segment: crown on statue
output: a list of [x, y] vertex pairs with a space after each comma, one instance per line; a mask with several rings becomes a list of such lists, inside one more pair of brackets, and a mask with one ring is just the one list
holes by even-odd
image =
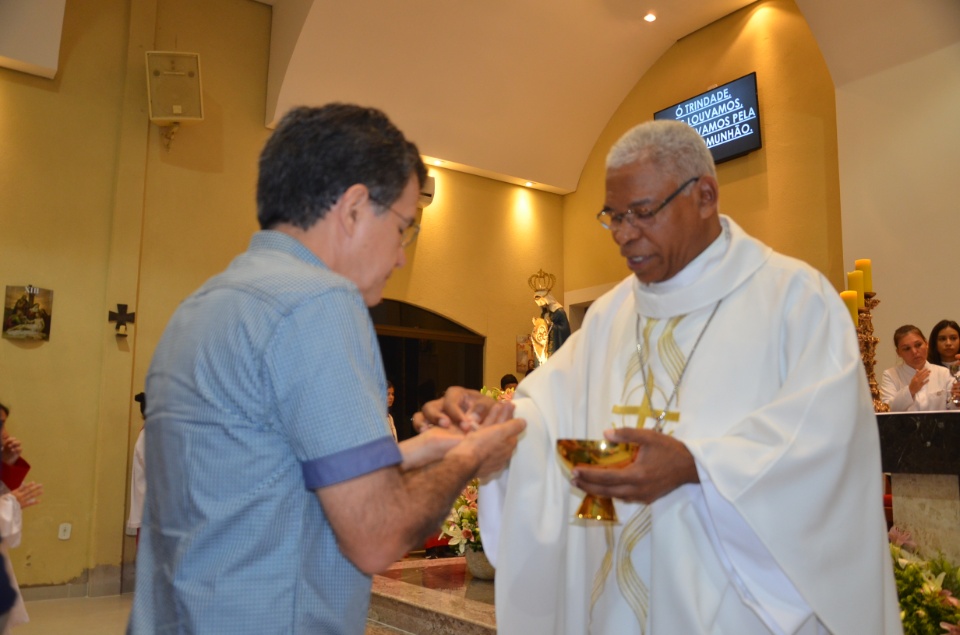
[[528, 278], [528, 284], [535, 293], [541, 295], [545, 295], [551, 291], [556, 282], [556, 278], [553, 274], [547, 273], [540, 269], [539, 271]]

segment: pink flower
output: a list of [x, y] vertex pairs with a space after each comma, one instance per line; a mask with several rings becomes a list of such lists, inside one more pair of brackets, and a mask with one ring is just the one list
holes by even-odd
[[476, 479], [472, 480], [456, 500], [452, 509], [441, 531], [441, 535], [450, 537], [448, 544], [456, 548], [459, 553], [463, 554], [468, 543], [480, 549], [481, 541], [479, 529], [477, 525], [478, 521], [477, 501], [478, 493], [478, 483]]
[[888, 534], [889, 541], [896, 546], [904, 548], [911, 551], [916, 549], [917, 545], [912, 539], [911, 534], [907, 531], [893, 525]]
[[[941, 589], [940, 594], [941, 598], [949, 605], [956, 607], [960, 606], [960, 600], [952, 595], [951, 591], [948, 589]], [[960, 635], [960, 633], [957, 634]]]
[[941, 622], [940, 627], [944, 629], [944, 635], [960, 635], [960, 624], [952, 624], [945, 622]]

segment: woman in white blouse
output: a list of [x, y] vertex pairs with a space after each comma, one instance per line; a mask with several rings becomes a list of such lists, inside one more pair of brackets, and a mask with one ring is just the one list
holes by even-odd
[[892, 412], [945, 410], [956, 408], [948, 399], [954, 379], [945, 367], [927, 362], [928, 344], [921, 331], [913, 325], [903, 325], [893, 333], [896, 351], [902, 362], [884, 371], [880, 387], [882, 400], [889, 405]]

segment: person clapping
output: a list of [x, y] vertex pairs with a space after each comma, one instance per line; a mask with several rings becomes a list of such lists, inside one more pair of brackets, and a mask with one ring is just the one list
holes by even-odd
[[903, 325], [894, 332], [894, 340], [896, 351], [902, 362], [884, 371], [881, 383], [881, 397], [884, 403], [888, 404], [893, 412], [942, 410], [955, 408], [952, 402], [948, 403], [948, 394], [953, 383], [953, 378], [945, 367], [928, 362], [928, 343], [919, 329], [912, 325]]

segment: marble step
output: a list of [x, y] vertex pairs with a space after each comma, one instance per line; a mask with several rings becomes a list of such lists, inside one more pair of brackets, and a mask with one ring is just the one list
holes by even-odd
[[415, 559], [398, 562], [381, 575], [374, 576], [368, 620], [368, 633], [372, 633], [371, 628], [385, 627], [416, 635], [445, 635], [453, 632], [459, 635], [492, 635], [496, 633], [493, 582], [474, 579], [468, 571], [462, 557], [431, 560]]

